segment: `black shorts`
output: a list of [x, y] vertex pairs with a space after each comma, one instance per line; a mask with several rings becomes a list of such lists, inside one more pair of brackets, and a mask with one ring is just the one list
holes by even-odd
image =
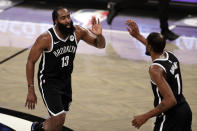
[[71, 77], [64, 79], [51, 79], [47, 78], [43, 75], [38, 75], [38, 82], [41, 95], [43, 99], [45, 105], [50, 115], [55, 116], [60, 115], [58, 114], [64, 113], [68, 111], [69, 111], [69, 107], [71, 103], [72, 99], [71, 79]]
[[161, 116], [158, 116], [156, 119], [154, 130], [155, 131], [191, 131], [192, 117], [192, 113], [190, 108], [187, 102], [183, 102], [185, 103], [182, 103], [176, 107], [170, 112]]

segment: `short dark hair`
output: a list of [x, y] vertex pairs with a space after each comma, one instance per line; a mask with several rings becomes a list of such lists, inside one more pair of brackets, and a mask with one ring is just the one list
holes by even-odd
[[149, 34], [147, 38], [147, 41], [149, 45], [151, 45], [152, 48], [154, 52], [159, 53], [163, 52], [164, 49], [166, 44], [166, 40], [164, 38], [160, 33], [153, 32]]
[[63, 7], [58, 7], [54, 9], [52, 13], [52, 18], [54, 26], [55, 24], [55, 20], [57, 19], [58, 15], [58, 13], [57, 12], [62, 9], [66, 9]]

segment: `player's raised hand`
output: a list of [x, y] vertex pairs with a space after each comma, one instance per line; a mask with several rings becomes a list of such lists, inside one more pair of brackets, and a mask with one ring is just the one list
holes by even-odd
[[96, 35], [101, 35], [102, 33], [102, 28], [100, 22], [99, 18], [98, 20], [94, 15], [91, 20], [92, 26], [91, 30], [90, 28], [89, 30]]
[[139, 29], [137, 24], [132, 20], [128, 20], [126, 21], [127, 29], [130, 35], [136, 38], [140, 35]]

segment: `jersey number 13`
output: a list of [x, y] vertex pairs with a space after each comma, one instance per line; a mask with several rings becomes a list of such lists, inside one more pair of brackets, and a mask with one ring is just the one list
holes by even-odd
[[62, 57], [61, 61], [62, 59], [62, 68], [68, 65], [69, 63], [69, 56], [64, 56], [66, 57]]

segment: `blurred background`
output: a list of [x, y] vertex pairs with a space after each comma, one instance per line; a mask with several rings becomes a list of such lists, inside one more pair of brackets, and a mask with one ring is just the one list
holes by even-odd
[[[90, 20], [93, 15], [100, 19], [107, 44], [106, 49], [97, 49], [88, 45], [82, 41], [79, 42], [74, 65], [74, 70], [72, 78], [73, 97], [73, 101], [66, 119], [65, 126], [77, 131], [134, 131], [138, 130], [131, 126], [131, 121], [133, 116], [147, 111], [153, 108], [153, 96], [148, 73], [148, 68], [151, 63], [151, 59], [144, 54], [145, 50], [144, 46], [129, 35], [126, 29], [125, 21], [129, 19], [136, 21], [142, 34], [145, 36], [152, 32], [160, 32], [160, 26], [158, 16], [158, 0], [143, 0], [138, 2], [130, 0], [129, 7], [122, 10], [115, 16], [110, 26], [107, 22], [107, 16], [109, 12], [107, 6], [109, 1], [105, 0], [13, 0], [0, 0], [0, 90], [0, 107], [18, 111], [38, 116], [44, 118], [49, 118], [48, 113], [44, 105], [37, 86], [35, 87], [38, 99], [38, 103], [35, 110], [29, 110], [24, 107], [27, 93], [27, 85], [25, 71], [26, 62], [29, 50], [38, 36], [52, 26], [52, 19], [51, 15], [52, 11], [55, 7], [62, 6], [68, 8], [72, 12], [71, 16], [74, 24], [80, 25], [86, 28], [91, 27]], [[194, 131], [197, 130], [197, 90], [195, 89], [197, 84], [197, 0], [174, 0], [170, 2], [169, 13], [169, 28], [174, 32], [181, 36], [177, 39], [172, 41], [167, 40], [167, 44], [166, 49], [172, 51], [179, 59], [181, 63], [183, 82], [183, 92], [193, 111], [193, 120], [192, 127]], [[152, 118], [139, 129], [141, 131], [149, 131], [153, 129], [155, 118]], [[37, 61], [35, 74], [37, 72], [38, 63]], [[35, 76], [35, 86], [37, 82], [37, 78]]]

